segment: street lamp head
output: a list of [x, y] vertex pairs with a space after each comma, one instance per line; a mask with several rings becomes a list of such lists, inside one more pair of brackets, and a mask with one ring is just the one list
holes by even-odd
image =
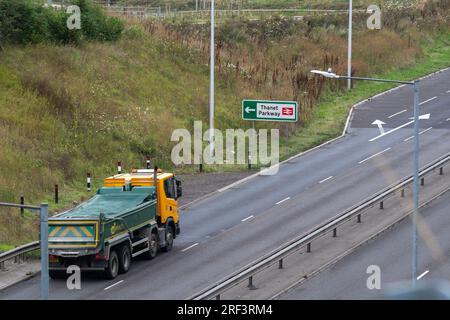
[[324, 76], [328, 78], [339, 78], [339, 76], [334, 73], [333, 74], [329, 68], [329, 71], [312, 70], [311, 69], [311, 73], [312, 73]]

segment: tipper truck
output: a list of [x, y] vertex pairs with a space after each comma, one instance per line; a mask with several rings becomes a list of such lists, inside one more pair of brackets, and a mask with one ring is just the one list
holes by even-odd
[[120, 273], [126, 273], [130, 269], [132, 258], [141, 255], [148, 259], [155, 258], [159, 250], [169, 252], [172, 248], [174, 239], [180, 232], [179, 218], [177, 200], [182, 194], [181, 182], [171, 173], [167, 173], [156, 169], [135, 169], [130, 173], [118, 174], [105, 179], [103, 185], [92, 198], [72, 209], [59, 214], [49, 219], [49, 269], [51, 278], [60, 278], [65, 276], [67, 268], [72, 265], [76, 265], [83, 271], [95, 270], [102, 271], [107, 279], [114, 279]]

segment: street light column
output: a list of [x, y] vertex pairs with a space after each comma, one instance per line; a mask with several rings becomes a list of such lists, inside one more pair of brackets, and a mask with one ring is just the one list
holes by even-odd
[[214, 66], [215, 62], [214, 51], [215, 36], [214, 32], [215, 22], [215, 15], [214, 0], [211, 0], [211, 25], [210, 48], [210, 127], [209, 125], [210, 131], [209, 137], [210, 143], [210, 154], [211, 160], [214, 156], [214, 99]]
[[419, 111], [419, 81], [414, 81], [413, 85], [414, 93], [414, 134], [415, 138], [414, 155], [414, 178], [413, 185], [413, 199], [414, 207], [412, 219], [412, 283], [414, 288], [416, 283], [417, 267], [418, 262], [417, 243], [417, 217], [419, 209], [419, 146]]
[[40, 236], [41, 258], [41, 297], [43, 300], [47, 300], [49, 296], [49, 273], [48, 250], [48, 204], [41, 204], [40, 209]]
[[352, 79], [349, 78], [352, 76], [351, 70], [352, 68], [352, 13], [353, 9], [352, 0], [349, 0], [349, 17], [348, 38], [348, 65], [347, 75], [348, 77], [347, 82], [348, 90], [350, 90], [351, 89]]

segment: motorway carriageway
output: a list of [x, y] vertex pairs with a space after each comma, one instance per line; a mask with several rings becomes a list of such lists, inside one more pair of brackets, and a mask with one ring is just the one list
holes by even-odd
[[[106, 281], [91, 277], [83, 278], [81, 290], [68, 290], [64, 280], [52, 280], [50, 286], [50, 298], [61, 299], [183, 299], [214, 283], [295, 237], [305, 233], [314, 227], [400, 179], [412, 173], [413, 124], [405, 125], [413, 115], [413, 92], [409, 85], [382, 95], [360, 105], [356, 108], [348, 134], [334, 142], [282, 164], [278, 174], [273, 176], [258, 176], [229, 188], [224, 188], [210, 197], [197, 202], [185, 209], [181, 216], [181, 236], [176, 239], [173, 251], [167, 254], [161, 254], [153, 261], [135, 261], [130, 272], [112, 281]], [[420, 81], [421, 115], [430, 113], [430, 119], [420, 121], [421, 141], [421, 151], [420, 158], [422, 166], [450, 152], [450, 69]], [[0, 299], [38, 299], [40, 294], [40, 280], [38, 276], [0, 292]], [[372, 124], [376, 119], [385, 122], [384, 131], [390, 133], [373, 140], [381, 134], [379, 128]]]
[[[277, 298], [281, 299], [391, 299], [398, 288], [409, 289], [411, 284], [411, 219], [405, 219], [392, 229], [345, 257], [330, 268], [321, 272], [321, 273]], [[432, 285], [437, 282], [446, 283], [450, 287], [450, 224], [449, 214], [450, 190], [442, 196], [421, 210], [422, 224], [422, 230], [426, 230], [425, 241], [418, 241], [418, 264], [417, 283], [419, 287], [425, 284]], [[375, 265], [380, 268], [381, 289], [368, 289], [366, 283], [368, 278], [371, 274], [367, 274], [367, 267]]]

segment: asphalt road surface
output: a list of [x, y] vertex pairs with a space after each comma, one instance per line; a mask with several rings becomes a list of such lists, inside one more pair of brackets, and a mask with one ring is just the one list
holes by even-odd
[[[259, 176], [194, 204], [183, 212], [181, 219], [181, 236], [176, 239], [173, 251], [159, 256], [154, 261], [135, 261], [130, 272], [112, 281], [106, 281], [88, 277], [82, 281], [82, 290], [68, 290], [64, 280], [52, 280], [50, 286], [50, 298], [59, 299], [183, 299], [237, 270], [291, 239], [300, 235], [378, 191], [412, 173], [413, 125], [402, 126], [413, 116], [413, 89], [406, 86], [357, 107], [348, 135], [324, 147], [294, 159], [280, 166], [279, 174], [272, 176]], [[425, 165], [450, 151], [450, 70], [421, 81], [421, 114], [430, 113], [431, 119], [421, 121], [421, 165]], [[36, 277], [0, 292], [0, 299], [39, 299], [40, 278]], [[379, 129], [371, 123], [377, 119], [385, 122], [384, 128], [386, 132], [393, 131], [373, 141], [368, 141], [380, 135]]]
[[[380, 299], [393, 298], [394, 287], [411, 284], [411, 219], [405, 219], [393, 229], [358, 249], [341, 260], [335, 265], [285, 294], [278, 298], [282, 299]], [[434, 283], [450, 280], [450, 222], [449, 215], [450, 191], [429, 206], [423, 208], [420, 213], [424, 219], [423, 224], [427, 231], [418, 247], [418, 263], [417, 284], [428, 282]], [[375, 265], [380, 268], [381, 289], [368, 289], [366, 284], [368, 277], [372, 275], [367, 273], [367, 266]]]

